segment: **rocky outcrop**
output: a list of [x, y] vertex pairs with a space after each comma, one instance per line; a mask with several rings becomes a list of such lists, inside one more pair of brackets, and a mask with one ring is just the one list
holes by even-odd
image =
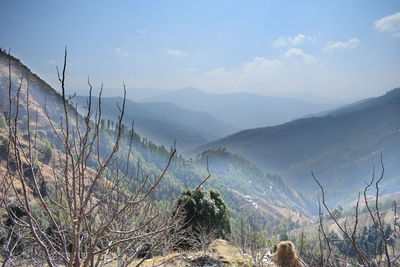
[[[254, 266], [253, 260], [251, 256], [247, 254], [243, 254], [237, 246], [225, 240], [217, 239], [212, 242], [205, 251], [178, 253], [173, 253], [163, 257], [158, 257], [146, 260], [143, 262], [142, 266], [161, 266], [170, 267], [175, 266], [184, 267], [188, 266], [201, 267], [219, 267], [238, 266], [250, 267]], [[131, 266], [135, 266], [138, 262], [134, 262]]]

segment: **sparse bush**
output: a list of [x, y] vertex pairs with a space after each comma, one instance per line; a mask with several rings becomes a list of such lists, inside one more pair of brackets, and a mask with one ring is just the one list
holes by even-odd
[[[231, 232], [230, 222], [228, 214], [228, 209], [218, 190], [212, 189], [208, 190], [201, 188], [194, 192], [191, 190], [184, 190], [178, 201], [178, 207], [185, 203], [187, 203], [182, 207], [185, 215], [183, 228], [186, 229], [191, 238], [198, 239], [202, 236], [209, 235], [214, 238], [225, 238]], [[181, 247], [188, 248], [192, 246], [187, 242], [181, 242]]]
[[52, 148], [50, 142], [46, 142], [46, 143], [43, 149], [43, 157], [44, 157], [43, 159], [45, 163], [49, 163], [52, 157]]

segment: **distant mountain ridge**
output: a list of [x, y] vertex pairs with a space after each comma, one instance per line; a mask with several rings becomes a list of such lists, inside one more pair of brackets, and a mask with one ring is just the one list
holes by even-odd
[[[164, 102], [154, 102], [140, 103], [127, 99], [126, 102], [126, 112], [124, 118], [125, 123], [129, 125], [133, 120], [135, 128], [135, 131], [139, 132], [141, 135], [150, 139], [156, 143], [168, 147], [172, 145], [176, 137], [177, 140], [177, 148], [184, 150], [220, 138], [234, 132], [237, 129], [219, 120], [209, 113], [200, 111], [193, 111], [179, 107], [173, 104]], [[119, 97], [102, 97], [102, 114], [104, 119], [117, 120], [116, 115], [118, 111], [117, 103], [122, 103], [123, 98]], [[78, 96], [71, 101], [78, 104], [78, 109], [83, 109], [86, 105], [88, 97]], [[93, 96], [93, 105], [97, 109], [98, 98]]]
[[149, 98], [141, 101], [158, 101], [169, 102], [186, 109], [209, 112], [219, 119], [240, 129], [244, 129], [267, 126], [276, 125], [311, 114], [317, 113], [338, 106], [331, 104], [318, 104], [305, 102], [297, 99], [281, 97], [262, 96], [254, 94], [244, 93], [216, 94], [208, 93], [191, 87], [179, 90], [173, 91], [160, 95]]
[[380, 155], [382, 153], [385, 166], [386, 184], [387, 191], [400, 191], [400, 147], [400, 88], [396, 88], [380, 97], [373, 98], [335, 110], [324, 116], [301, 119], [275, 126], [245, 130], [208, 144], [199, 147], [196, 151], [201, 151], [206, 149], [223, 147], [247, 158], [263, 169], [280, 174], [288, 184], [306, 194], [317, 195], [316, 187], [310, 175], [312, 169], [326, 186], [331, 196], [337, 200], [343, 200], [345, 193], [353, 192], [366, 181], [371, 178], [372, 166], [376, 165], [378, 171]]

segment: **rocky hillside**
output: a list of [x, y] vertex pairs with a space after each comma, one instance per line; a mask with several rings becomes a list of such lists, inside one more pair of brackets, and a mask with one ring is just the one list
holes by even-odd
[[[19, 101], [21, 107], [19, 111], [21, 119], [26, 119], [26, 104], [28, 100], [29, 104], [31, 111], [32, 118], [38, 123], [39, 128], [48, 129], [49, 127], [46, 111], [47, 110], [51, 120], [59, 122], [63, 109], [63, 103], [60, 94], [47, 83], [34, 73], [18, 59], [12, 56], [9, 57], [6, 53], [0, 50], [0, 110], [3, 112], [8, 112], [9, 102], [9, 85], [10, 81], [9, 76], [9, 67], [11, 71], [11, 97], [16, 104], [17, 98], [16, 99], [18, 88], [21, 86]], [[29, 81], [29, 101], [27, 98], [28, 80]], [[67, 105], [70, 110], [74, 110], [72, 106]]]

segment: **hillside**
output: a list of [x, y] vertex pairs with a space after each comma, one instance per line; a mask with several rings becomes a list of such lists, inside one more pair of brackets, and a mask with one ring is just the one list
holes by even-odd
[[246, 129], [250, 128], [268, 126], [280, 124], [294, 119], [335, 107], [335, 105], [327, 104], [318, 104], [306, 102], [291, 98], [263, 96], [246, 93], [217, 94], [207, 93], [198, 89], [192, 88], [185, 88], [185, 89], [173, 91], [146, 99], [146, 101], [160, 101], [173, 103], [181, 107], [192, 110], [209, 112], [219, 119], [239, 129]]
[[[299, 239], [302, 233], [304, 234], [308, 243], [316, 242], [318, 239], [318, 230], [320, 225], [319, 223], [315, 223], [310, 225], [296, 229], [292, 230], [287, 233], [291, 240]], [[374, 224], [369, 214], [367, 213], [363, 213], [359, 215], [358, 222], [358, 233], [361, 234], [363, 227], [370, 227]], [[333, 220], [329, 219], [323, 221], [323, 225], [326, 232], [329, 233], [333, 232], [340, 235], [342, 234], [339, 228]], [[393, 221], [393, 210], [389, 209], [385, 209], [381, 211], [382, 215], [382, 219], [386, 225], [390, 225]], [[338, 221], [340, 225], [344, 225], [345, 223], [349, 226], [354, 226], [355, 218], [352, 213], [350, 216], [339, 218]]]
[[[15, 98], [19, 86], [21, 82], [21, 77], [23, 77], [22, 88], [20, 95], [20, 103], [23, 107], [27, 100], [26, 86], [27, 87], [26, 79], [29, 78], [29, 84], [30, 106], [34, 113], [32, 114], [37, 122], [40, 130], [50, 129], [48, 123], [47, 115], [51, 116], [50, 119], [58, 122], [60, 118], [59, 116], [63, 110], [62, 99], [57, 91], [55, 90], [47, 83], [34, 73], [31, 72], [29, 68], [21, 63], [17, 58], [11, 57], [10, 60], [12, 86], [11, 97]], [[9, 91], [9, 59], [7, 54], [0, 50], [0, 110], [8, 112], [9, 100]], [[21, 118], [26, 118], [26, 109], [21, 109], [19, 110]], [[73, 110], [73, 106], [67, 105], [69, 109]], [[52, 110], [47, 114], [46, 115], [46, 110]]]
[[[181, 108], [173, 104], [164, 102], [158, 102], [138, 103], [131, 100], [127, 99], [126, 114], [123, 122], [129, 125], [133, 120], [135, 124], [135, 129], [140, 135], [149, 139], [158, 144], [168, 147], [172, 145], [176, 137], [177, 141], [177, 148], [184, 150], [223, 137], [235, 131], [233, 127], [226, 124], [207, 112], [193, 111]], [[104, 120], [116, 120], [116, 114], [118, 114], [118, 109], [117, 102], [122, 103], [123, 99], [116, 97], [106, 97], [102, 99], [102, 112]], [[87, 97], [78, 96], [73, 98], [72, 102], [78, 104], [78, 110], [83, 111], [87, 101]], [[97, 108], [98, 98], [94, 96], [94, 107]]]
[[400, 164], [400, 88], [397, 88], [380, 97], [373, 98], [332, 112], [324, 116], [301, 119], [276, 126], [252, 129], [239, 132], [198, 148], [199, 151], [211, 148], [224, 147], [247, 158], [263, 169], [280, 174], [288, 184], [307, 195], [316, 196], [318, 191], [310, 175], [311, 169], [325, 186], [332, 201], [345, 201], [344, 196], [354, 199], [354, 195], [345, 195], [349, 193], [356, 193], [365, 180], [372, 175], [372, 166], [377, 165], [378, 172], [380, 155], [382, 152], [385, 169], [385, 188], [388, 193], [400, 190], [399, 178]]
[[264, 220], [272, 219], [276, 220], [285, 219], [290, 219], [294, 221], [299, 221], [298, 214], [294, 215], [293, 210], [302, 214], [307, 214], [309, 210], [315, 209], [315, 205], [303, 195], [293, 189], [278, 176], [269, 174], [259, 169], [253, 164], [239, 155], [233, 154], [228, 151], [219, 149], [205, 151], [197, 156], [195, 162], [201, 165], [206, 164], [205, 160], [208, 158], [210, 172], [221, 179], [224, 184], [220, 186], [216, 180], [213, 186], [225, 192], [226, 199], [230, 202], [235, 204], [234, 210], [238, 211], [242, 214], [255, 214]]

